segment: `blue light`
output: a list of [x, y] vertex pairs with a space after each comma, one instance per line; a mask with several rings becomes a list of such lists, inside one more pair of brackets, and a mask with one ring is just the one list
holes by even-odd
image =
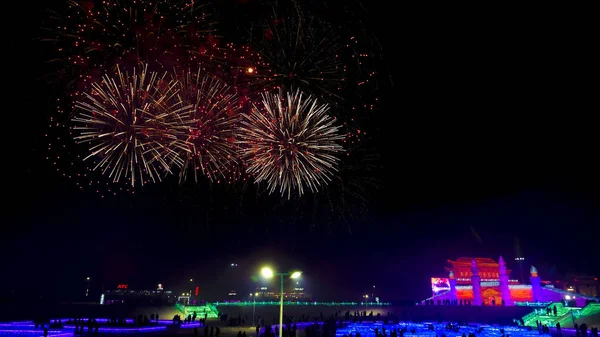
[[[435, 337], [444, 334], [448, 337], [460, 337], [464, 334], [474, 333], [479, 337], [499, 337], [503, 335], [500, 330], [502, 329], [513, 337], [551, 337], [551, 334], [541, 334], [536, 330], [531, 330], [526, 327], [516, 327], [512, 326], [500, 327], [487, 325], [471, 326], [460, 326], [459, 330], [446, 330], [446, 324], [422, 323], [408, 323], [390, 324], [373, 323], [369, 324], [351, 324], [344, 328], [341, 328], [336, 331], [336, 336], [340, 337], [344, 335], [348, 336], [352, 334], [360, 333], [360, 337], [375, 337], [375, 328], [380, 331], [384, 328], [388, 331], [407, 329], [404, 336], [409, 337]], [[482, 331], [477, 331], [482, 328]]]

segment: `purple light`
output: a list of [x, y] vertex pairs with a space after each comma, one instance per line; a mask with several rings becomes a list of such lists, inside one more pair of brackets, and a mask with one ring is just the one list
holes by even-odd
[[[154, 326], [152, 327], [133, 327], [129, 328], [117, 327], [99, 327], [98, 332], [101, 333], [129, 333], [148, 332], [152, 332], [157, 331], [166, 330], [166, 326]], [[66, 329], [75, 329], [75, 326], [69, 325], [63, 327]]]
[[[26, 335], [35, 334], [38, 336], [43, 336], [43, 331], [35, 330], [15, 330], [9, 329], [11, 330], [0, 330], [0, 335], [10, 335], [21, 334]], [[49, 336], [59, 336], [72, 335], [72, 333], [64, 333], [60, 331], [54, 330], [48, 330]]]
[[[63, 322], [63, 324], [68, 322], [70, 325], [70, 323], [75, 321], [75, 319], [73, 318], [64, 318], [60, 319], [51, 319], [52, 322], [56, 321], [60, 321], [59, 320]], [[105, 323], [109, 322], [109, 318], [95, 318], [96, 322], [101, 323]], [[79, 318], [79, 320], [84, 322], [85, 324], [90, 319], [88, 318]], [[133, 323], [133, 319], [129, 318], [124, 320], [127, 323]], [[22, 322], [25, 323], [32, 323], [32, 321], [28, 321], [26, 322]], [[14, 322], [12, 323], [16, 323], [18, 322]]]
[[194, 323], [183, 323], [179, 326], [182, 328], [191, 328], [200, 327], [201, 325], [200, 323], [196, 322]]
[[11, 327], [15, 328], [20, 327], [27, 327], [25, 328], [35, 327], [35, 325], [33, 324], [26, 324], [15, 322], [11, 323], [0, 323], [0, 327]]

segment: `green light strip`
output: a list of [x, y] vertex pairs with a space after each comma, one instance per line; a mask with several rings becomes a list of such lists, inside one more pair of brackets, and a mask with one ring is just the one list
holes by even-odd
[[[392, 304], [389, 302], [347, 302], [307, 302], [285, 301], [283, 305], [290, 306], [389, 306]], [[241, 302], [214, 302], [213, 304], [216, 306], [254, 306], [252, 305], [261, 306], [269, 306], [280, 305], [279, 301], [245, 301]]]

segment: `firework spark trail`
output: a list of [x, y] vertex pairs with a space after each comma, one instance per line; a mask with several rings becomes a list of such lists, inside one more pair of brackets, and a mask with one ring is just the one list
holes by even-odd
[[116, 182], [126, 177], [131, 180], [131, 185], [135, 186], [137, 179], [143, 185], [147, 176], [154, 182], [162, 179], [161, 175], [171, 173], [172, 166], [183, 166], [183, 161], [179, 154], [189, 149], [189, 144], [184, 140], [189, 133], [192, 122], [192, 105], [184, 105], [179, 101], [171, 105], [173, 98], [177, 93], [177, 81], [165, 81], [166, 73], [160, 77], [154, 72], [148, 74], [146, 64], [137, 74], [137, 68], [131, 76], [117, 68], [116, 79], [106, 74], [101, 82], [92, 84], [92, 94], [85, 93], [84, 100], [75, 103], [78, 110], [72, 121], [78, 125], [73, 129], [80, 134], [74, 138], [78, 143], [90, 143], [90, 153], [84, 160], [94, 157], [100, 157], [95, 169], [99, 168]]
[[[164, 71], [183, 64], [188, 67], [188, 63], [206, 59], [211, 57], [213, 43], [211, 38], [214, 28], [210, 6], [187, 0], [69, 0], [65, 2], [64, 12], [50, 13], [42, 41], [52, 43], [56, 48], [54, 55], [48, 62], [56, 65], [55, 73], [49, 76], [57, 80], [64, 77], [79, 87], [88, 88], [88, 84], [100, 79], [104, 71], [113, 70], [116, 65], [138, 66], [138, 62], [149, 64], [151, 69]], [[203, 48], [200, 53], [197, 48]]]
[[329, 106], [320, 104], [311, 96], [304, 98], [302, 93], [298, 90], [294, 92], [288, 92], [285, 99], [281, 94], [263, 94], [264, 112], [255, 106], [250, 114], [246, 115], [240, 126], [241, 143], [244, 147], [243, 154], [248, 163], [247, 173], [254, 175], [257, 184], [265, 180], [270, 194], [278, 188], [281, 194], [289, 199], [293, 190], [302, 196], [306, 187], [313, 192], [328, 184], [337, 168], [339, 159], [336, 155], [344, 150], [338, 143], [344, 137], [338, 133], [339, 126], [334, 125], [335, 120], [327, 114]]
[[303, 15], [302, 9], [295, 8], [292, 14], [280, 17], [275, 9], [271, 22], [266, 22], [263, 27], [262, 35], [255, 37], [254, 46], [260, 58], [255, 62], [257, 69], [248, 75], [249, 86], [260, 91], [273, 91], [282, 88], [289, 90], [298, 89], [320, 98], [341, 100], [340, 91], [347, 79], [346, 66], [342, 57], [346, 45], [329, 24], [312, 16]]
[[199, 170], [212, 182], [217, 181], [221, 178], [227, 178], [228, 174], [239, 164], [237, 148], [234, 138], [239, 117], [237, 97], [232, 88], [216, 77], [203, 74], [200, 69], [195, 73], [188, 71], [177, 74], [179, 91], [177, 96], [182, 105], [191, 105], [193, 109], [192, 115], [193, 123], [190, 134], [187, 135], [185, 141], [192, 147], [184, 153], [185, 161], [180, 176], [180, 181], [184, 181], [189, 174], [190, 167], [197, 183]]

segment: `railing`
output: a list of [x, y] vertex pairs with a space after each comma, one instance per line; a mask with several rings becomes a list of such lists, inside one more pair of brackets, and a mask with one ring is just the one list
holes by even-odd
[[[284, 301], [284, 305], [288, 306], [292, 305], [313, 306], [321, 305], [322, 306], [389, 306], [392, 304], [389, 302], [324, 302], [292, 301]], [[224, 301], [226, 302], [213, 302], [214, 306], [250, 306], [257, 305], [262, 306], [279, 305], [281, 301], [250, 301], [230, 302]]]
[[[566, 307], [560, 302], [549, 302], [551, 303], [541, 309], [534, 309], [534, 311], [526, 315], [522, 318], [526, 326], [530, 326], [535, 327], [537, 321], [552, 327], [558, 322], [564, 327], [565, 322], [569, 322], [571, 319], [571, 315], [578, 317], [581, 311], [579, 307]], [[549, 314], [545, 311], [549, 308], [551, 309], [551, 313]], [[556, 314], [555, 316], [553, 310], [556, 306]]]
[[186, 315], [194, 313], [194, 312], [199, 315], [203, 315], [206, 314], [208, 318], [214, 318], [218, 317], [218, 311], [214, 306], [209, 304], [205, 305], [195, 306], [196, 305], [188, 306], [183, 306], [178, 303], [177, 302], [176, 307], [185, 315]]
[[176, 303], [175, 307], [181, 312], [184, 314], [186, 313], [185, 309], [186, 308], [179, 303]]
[[532, 326], [531, 323], [535, 321], [538, 316], [538, 313], [536, 309], [528, 314], [522, 317], [522, 319], [524, 323], [525, 326]]
[[583, 316], [587, 316], [595, 314], [600, 312], [600, 303], [588, 303], [581, 311], [581, 315]]
[[552, 301], [546, 302], [525, 302], [521, 302], [515, 301], [514, 304], [516, 306], [538, 307], [544, 307], [544, 308], [553, 303]]
[[217, 308], [211, 303], [206, 303], [206, 307], [210, 309], [213, 312], [218, 315], [219, 312]]

